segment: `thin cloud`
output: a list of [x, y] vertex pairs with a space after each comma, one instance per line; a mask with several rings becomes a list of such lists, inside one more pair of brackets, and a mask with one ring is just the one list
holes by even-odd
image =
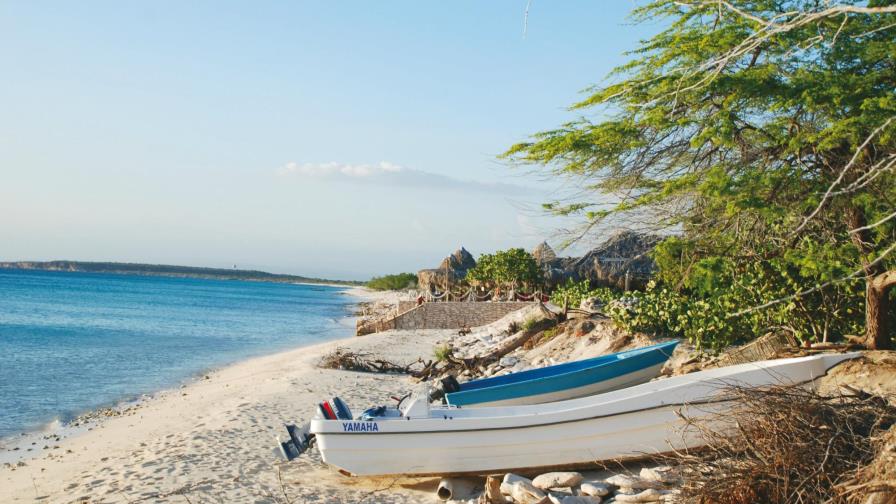
[[374, 164], [348, 164], [332, 162], [326, 163], [304, 163], [290, 162], [278, 169], [277, 174], [283, 177], [295, 177], [311, 179], [330, 179], [383, 185], [441, 189], [469, 190], [515, 194], [531, 190], [531, 188], [505, 183], [493, 183], [470, 180], [465, 180], [398, 165], [387, 161]]

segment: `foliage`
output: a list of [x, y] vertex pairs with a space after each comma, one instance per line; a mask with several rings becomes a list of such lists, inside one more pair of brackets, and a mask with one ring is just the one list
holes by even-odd
[[772, 299], [783, 296], [818, 278], [806, 276], [793, 264], [783, 259], [745, 264], [713, 259], [700, 267], [701, 273], [687, 279], [697, 287], [677, 291], [652, 281], [645, 292], [635, 292], [608, 305], [605, 311], [616, 321], [631, 330], [687, 338], [700, 349], [716, 351], [728, 345], [745, 341], [774, 329], [791, 331], [799, 340], [826, 340], [832, 335], [857, 333], [861, 329], [863, 313], [855, 307], [860, 306], [863, 294], [861, 282], [839, 283], [829, 288], [762, 309], [743, 312], [745, 308], [762, 305]]
[[579, 307], [583, 300], [592, 297], [597, 298], [605, 304], [619, 297], [619, 293], [613, 289], [605, 287], [592, 288], [590, 282], [586, 280], [575, 282], [569, 278], [565, 284], [555, 288], [551, 295], [550, 301], [557, 306], [564, 306], [564, 302], [569, 307]]
[[376, 290], [401, 290], [415, 288], [417, 284], [417, 276], [412, 273], [400, 273], [371, 278], [366, 285], [369, 288]]
[[531, 331], [538, 324], [539, 320], [539, 319], [532, 317], [534, 318], [526, 318], [521, 325], [522, 330], [527, 331]]
[[483, 254], [477, 262], [476, 266], [467, 272], [466, 280], [474, 285], [480, 285], [490, 288], [496, 287], [507, 288], [517, 288], [534, 289], [541, 281], [541, 272], [533, 256], [523, 248], [512, 248], [504, 251], [498, 251], [493, 254]]
[[451, 349], [446, 345], [441, 345], [443, 346], [438, 346], [434, 348], [433, 353], [434, 359], [435, 357], [436, 362], [441, 362], [446, 361], [451, 353]]
[[[646, 294], [657, 308], [645, 308], [628, 323], [641, 328], [661, 320], [666, 329], [719, 347], [723, 342], [757, 335], [765, 327], [787, 323], [810, 339], [856, 331], [863, 288], [851, 280], [878, 278], [895, 263], [888, 256], [896, 244], [896, 174], [896, 43], [896, 6], [886, 0], [829, 2], [809, 0], [732, 0], [728, 2], [655, 0], [635, 10], [636, 21], [666, 19], [665, 28], [630, 54], [631, 60], [614, 71], [610, 85], [595, 87], [573, 109], [601, 117], [597, 122], [584, 117], [512, 147], [504, 156], [518, 163], [542, 165], [550, 172], [577, 182], [594, 198], [546, 203], [550, 213], [583, 216], [583, 234], [609, 219], [656, 229], [676, 230], [681, 236], [666, 242], [658, 253], [660, 287]], [[738, 314], [745, 309], [765, 305], [761, 313]], [[881, 320], [868, 318], [869, 331]], [[707, 324], [698, 338], [696, 324]]]

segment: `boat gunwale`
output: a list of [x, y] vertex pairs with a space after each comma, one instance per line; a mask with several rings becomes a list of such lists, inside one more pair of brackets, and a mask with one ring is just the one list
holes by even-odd
[[[397, 435], [420, 434], [463, 433], [472, 432], [502, 430], [515, 430], [548, 427], [556, 425], [582, 422], [596, 420], [672, 407], [676, 407], [731, 402], [733, 399], [718, 399], [692, 402], [663, 404], [642, 408], [623, 411], [609, 414], [566, 420], [561, 420], [535, 424], [505, 427], [490, 427], [467, 429], [398, 431], [385, 432], [381, 431], [354, 432], [350, 431], [314, 432], [315, 436], [346, 435], [364, 436], [373, 435]], [[352, 420], [333, 420], [313, 419], [312, 426], [314, 421], [326, 422], [359, 422]], [[407, 419], [410, 420], [451, 420], [451, 418], [424, 418], [422, 419]], [[792, 386], [800, 386], [815, 380], [811, 379], [803, 382], [792, 384]]]

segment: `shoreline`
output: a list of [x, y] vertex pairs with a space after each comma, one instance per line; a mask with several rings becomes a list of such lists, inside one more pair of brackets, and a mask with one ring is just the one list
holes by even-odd
[[[315, 365], [322, 355], [342, 345], [361, 351], [375, 351], [396, 360], [411, 361], [430, 352], [434, 341], [445, 336], [443, 331], [423, 332], [403, 332], [339, 339], [246, 360], [210, 373], [207, 378], [177, 389], [163, 390], [126, 414], [105, 419], [92, 430], [62, 440], [42, 457], [28, 460], [22, 467], [0, 469], [0, 478], [12, 502], [73, 502], [86, 495], [92, 502], [123, 502], [157, 498], [187, 491], [208, 497], [223, 495], [216, 500], [236, 502], [260, 498], [268, 491], [280, 491], [279, 477], [289, 482], [289, 492], [306, 494], [304, 498], [313, 501], [324, 497], [335, 502], [358, 502], [360, 496], [371, 491], [371, 481], [351, 480], [320, 466], [315, 454], [299, 462], [283, 463], [274, 454], [274, 435], [280, 435], [283, 423], [311, 419], [317, 401], [339, 394], [355, 409], [388, 401], [388, 397], [411, 386], [406, 377], [398, 375], [379, 375], [320, 369]], [[390, 490], [389, 497], [405, 495], [400, 502], [415, 502], [428, 494]], [[309, 470], [317, 474], [312, 483], [306, 484]]]
[[[76, 412], [64, 421], [58, 417], [38, 425], [24, 428], [21, 432], [0, 436], [0, 467], [39, 457], [45, 450], [41, 444], [58, 444], [59, 440], [72, 437], [91, 430], [108, 418], [126, 414], [163, 393], [181, 389], [208, 377], [212, 373], [258, 358], [277, 355], [312, 346], [348, 338], [348, 336], [322, 342], [317, 342], [244, 357], [218, 365], [200, 369], [170, 385], [159, 389], [143, 392], [136, 392], [113, 402], [89, 408]], [[347, 331], [353, 330], [354, 322], [357, 318], [353, 313], [358, 304], [372, 299], [366, 287], [298, 282], [298, 285], [338, 287], [342, 294], [358, 299], [347, 304], [347, 314], [336, 322], [344, 326]]]
[[[182, 389], [209, 377], [212, 373], [256, 359], [290, 352], [322, 344], [349, 338], [351, 336], [347, 336], [321, 342], [316, 342], [243, 357], [217, 365], [200, 369], [168, 386], [145, 392], [135, 392], [113, 402], [81, 410], [64, 420], [57, 417], [42, 424], [24, 428], [21, 432], [0, 436], [0, 469], [7, 464], [15, 465], [19, 462], [38, 458], [50, 447], [57, 445], [63, 439], [69, 439], [93, 430], [110, 418], [128, 414], [163, 394]], [[347, 332], [352, 331], [357, 317], [353, 314], [358, 304], [370, 300], [369, 289], [362, 286], [350, 286], [327, 283], [327, 287], [336, 287], [341, 290], [340, 294], [355, 297], [355, 301], [347, 303], [347, 312], [337, 323], [344, 326]], [[324, 284], [299, 282], [299, 285], [319, 286]]]

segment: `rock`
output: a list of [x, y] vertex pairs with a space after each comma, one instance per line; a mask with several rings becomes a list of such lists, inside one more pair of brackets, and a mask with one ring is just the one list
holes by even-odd
[[678, 479], [675, 469], [669, 466], [659, 466], [651, 468], [646, 467], [641, 469], [640, 473], [640, 477], [642, 480], [653, 481], [661, 483], [670, 483], [678, 480]]
[[537, 488], [530, 483], [519, 479], [510, 485], [510, 495], [513, 499], [515, 503], [524, 504], [539, 504], [546, 498], [546, 494], [542, 490]]
[[600, 299], [596, 297], [589, 297], [582, 300], [579, 307], [580, 309], [592, 312], [600, 311], [603, 307], [605, 303]]
[[502, 483], [511, 485], [518, 481], [523, 481], [527, 483], [532, 484], [532, 480], [516, 474], [512, 473], [507, 473], [503, 478]]
[[544, 489], [578, 486], [584, 479], [580, 473], [576, 472], [552, 472], [539, 475], [532, 480], [532, 484], [537, 488]]
[[500, 475], [489, 475], [486, 479], [484, 492], [485, 500], [488, 504], [505, 504], [507, 501], [501, 491], [502, 479]]
[[522, 481], [531, 484], [531, 480], [527, 478], [517, 475], [513, 473], [506, 473], [500, 485], [500, 492], [504, 495], [511, 495], [512, 486], [515, 482]]
[[580, 491], [583, 495], [590, 496], [597, 496], [602, 497], [607, 495], [611, 492], [608, 486], [602, 483], [596, 482], [583, 482], [580, 487]]
[[644, 480], [638, 477], [620, 474], [618, 474], [604, 480], [606, 484], [614, 486], [624, 490], [639, 490], [660, 488], [661, 484], [655, 481]]
[[505, 356], [500, 359], [499, 365], [503, 367], [513, 367], [519, 363], [519, 358], [512, 356]]
[[602, 502], [602, 498], [598, 496], [567, 496], [562, 500], [560, 504], [599, 504]]
[[654, 502], [659, 502], [670, 492], [654, 489], [646, 489], [640, 492], [617, 492], [614, 497], [615, 502], [649, 503]]

